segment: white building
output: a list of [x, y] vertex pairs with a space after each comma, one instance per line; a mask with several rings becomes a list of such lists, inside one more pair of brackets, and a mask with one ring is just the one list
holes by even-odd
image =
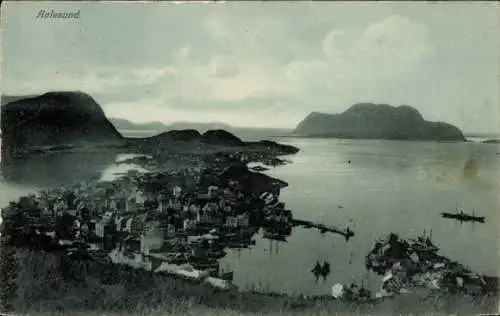
[[238, 222], [239, 227], [248, 227], [249, 225], [249, 215], [248, 213], [244, 213], [237, 216]]
[[234, 216], [227, 216], [225, 226], [234, 228], [239, 227], [248, 227], [249, 225], [249, 214], [247, 213], [246, 213]]
[[136, 192], [135, 197], [135, 201], [138, 206], [143, 206], [147, 199], [147, 197], [143, 191], [140, 190]]
[[95, 223], [95, 231], [96, 235], [100, 238], [104, 238], [104, 230], [107, 223], [106, 221], [100, 220]]
[[208, 195], [213, 196], [217, 195], [218, 187], [216, 186], [212, 186], [214, 185], [208, 187]]
[[163, 240], [161, 232], [161, 230], [157, 227], [145, 234], [142, 234], [140, 238], [140, 248], [142, 253], [146, 255], [148, 255], [150, 250], [157, 250], [161, 248], [163, 244]]
[[219, 215], [215, 213], [207, 212], [200, 213], [200, 211], [197, 215], [196, 221], [199, 223], [206, 224], [217, 224], [221, 222], [221, 219]]
[[102, 217], [102, 219], [105, 223], [109, 223], [109, 221], [110, 221], [113, 214], [113, 212], [107, 211], [109, 212], [105, 212]]
[[194, 221], [187, 219], [185, 219], [183, 225], [184, 230], [188, 229], [194, 226], [195, 226], [196, 223]]
[[182, 189], [181, 187], [176, 185], [173, 189], [173, 196], [176, 198], [180, 198], [182, 193]]
[[127, 199], [126, 204], [126, 212], [133, 212], [137, 210], [135, 197], [135, 193], [131, 193]]
[[163, 194], [159, 194], [157, 197], [158, 205], [158, 211], [162, 212], [162, 213], [166, 212], [169, 205], [168, 202], [169, 202]]

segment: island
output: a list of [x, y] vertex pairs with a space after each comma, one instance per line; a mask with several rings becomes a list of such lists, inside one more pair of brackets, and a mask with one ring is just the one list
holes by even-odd
[[418, 111], [410, 106], [404, 105], [395, 107], [387, 104], [359, 103], [352, 106], [341, 114], [328, 114], [316, 112], [312, 112], [302, 121], [297, 126], [294, 131], [294, 135], [309, 137], [323, 137], [357, 139], [378, 139], [401, 140], [423, 140], [446, 141], [466, 141], [463, 133], [456, 127], [447, 123], [426, 121]]

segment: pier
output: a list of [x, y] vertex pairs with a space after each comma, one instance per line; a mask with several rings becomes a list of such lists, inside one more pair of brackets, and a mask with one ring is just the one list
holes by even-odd
[[350, 228], [345, 229], [341, 229], [336, 227], [332, 225], [327, 225], [319, 223], [315, 223], [311, 221], [302, 220], [298, 219], [293, 219], [292, 221], [292, 225], [295, 226], [301, 226], [307, 228], [314, 228], [318, 229], [321, 233], [329, 232], [344, 236], [346, 240], [354, 236], [354, 232], [349, 229]]

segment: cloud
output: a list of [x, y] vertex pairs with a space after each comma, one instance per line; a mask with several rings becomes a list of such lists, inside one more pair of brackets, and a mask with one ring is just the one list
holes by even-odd
[[232, 36], [231, 30], [229, 26], [222, 20], [226, 17], [220, 15], [212, 14], [202, 21], [203, 25], [207, 30], [209, 35], [217, 39], [227, 39]]
[[[81, 9], [81, 19], [75, 24], [57, 23], [25, 18], [44, 8], [43, 4], [36, 7], [11, 2], [2, 10], [3, 38], [2, 91], [11, 94], [44, 92], [48, 90], [79, 90], [87, 92], [116, 115], [125, 114], [132, 120], [142, 116], [156, 116], [149, 113], [157, 108], [162, 117], [196, 117], [207, 120], [217, 116], [258, 124], [280, 116], [279, 122], [297, 122], [310, 111], [339, 112], [356, 102], [365, 101], [416, 106], [427, 118], [455, 122], [466, 129], [486, 129], [496, 125], [491, 118], [498, 112], [498, 49], [500, 42], [494, 31], [499, 27], [496, 7], [472, 4], [454, 5], [450, 16], [450, 6], [440, 5], [394, 3], [383, 5], [367, 3], [354, 4], [313, 2], [289, 5], [277, 2], [217, 5], [129, 4], [102, 4], [98, 6], [82, 2], [70, 8], [67, 4], [54, 4], [55, 9]], [[466, 113], [487, 113], [473, 120]], [[134, 115], [134, 104], [143, 110]]]
[[212, 57], [210, 61], [210, 66], [213, 70], [214, 76], [218, 78], [225, 78], [232, 77], [238, 74], [240, 70], [237, 61], [233, 58], [229, 56], [222, 56], [218, 55]]
[[416, 62], [432, 53], [432, 44], [428, 28], [424, 25], [413, 21], [405, 17], [398, 15], [393, 15], [379, 22], [373, 24], [368, 27], [354, 49], [358, 60], [368, 63], [380, 63], [387, 66], [391, 63], [409, 63]]
[[[357, 31], [352, 31], [336, 28], [326, 32], [320, 47], [318, 57], [307, 60], [294, 60], [286, 65], [284, 72], [289, 84], [296, 89], [301, 91], [302, 101], [314, 105], [318, 110], [330, 108], [329, 112], [340, 111], [354, 102], [365, 100], [376, 102], [380, 95], [393, 94], [390, 98], [385, 97], [381, 102], [405, 102], [398, 93], [398, 84], [403, 84], [412, 72], [417, 70], [432, 53], [432, 44], [428, 30], [424, 25], [414, 22], [403, 16], [393, 15], [369, 25], [365, 28]], [[358, 90], [362, 87], [364, 94], [353, 94], [352, 89]], [[386, 82], [382, 88], [380, 82]], [[314, 94], [314, 99], [309, 98]]]

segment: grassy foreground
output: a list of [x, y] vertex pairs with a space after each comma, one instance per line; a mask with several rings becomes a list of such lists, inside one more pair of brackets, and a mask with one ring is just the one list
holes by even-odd
[[222, 291], [194, 282], [168, 276], [161, 276], [146, 272], [133, 272], [129, 270], [115, 271], [110, 284], [102, 284], [101, 279], [102, 266], [92, 265], [85, 269], [70, 271], [62, 268], [58, 257], [52, 253], [31, 251], [24, 249], [16, 249], [14, 257], [9, 259], [16, 262], [18, 267], [15, 279], [17, 290], [11, 301], [11, 313], [17, 315], [182, 315], [369, 315], [474, 315], [498, 311], [498, 297], [489, 296], [474, 300], [470, 297], [425, 291], [411, 293], [381, 300], [356, 303], [336, 300], [326, 296], [310, 298], [258, 293]]

